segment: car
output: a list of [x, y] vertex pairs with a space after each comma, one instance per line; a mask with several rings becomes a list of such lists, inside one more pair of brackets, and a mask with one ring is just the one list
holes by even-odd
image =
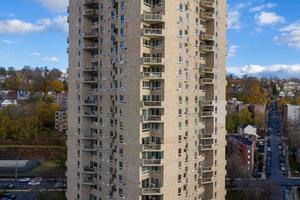
[[281, 166], [280, 169], [281, 171], [285, 171], [286, 170], [285, 166]]
[[30, 178], [23, 178], [18, 180], [20, 181], [18, 182], [27, 183], [25, 182], [30, 182], [31, 181]]
[[31, 186], [35, 186], [40, 185], [40, 182], [38, 181], [33, 180], [27, 183], [29, 184], [27, 185]]
[[268, 146], [267, 151], [271, 151], [271, 147], [269, 147]]
[[63, 184], [58, 182], [58, 184], [57, 182], [54, 186], [54, 188], [62, 188], [63, 186]]
[[17, 195], [14, 193], [10, 193], [6, 192], [2, 194], [1, 197], [3, 198], [7, 198], [11, 200], [16, 199]]
[[13, 184], [2, 184], [1, 186], [0, 184], [0, 188], [3, 189], [11, 189], [15, 187], [15, 185]]
[[279, 144], [278, 147], [279, 150], [282, 150], [283, 149], [282, 145]]

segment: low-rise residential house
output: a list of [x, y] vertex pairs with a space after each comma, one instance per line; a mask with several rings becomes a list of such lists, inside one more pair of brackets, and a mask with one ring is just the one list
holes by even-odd
[[10, 105], [17, 105], [17, 101], [15, 100], [5, 99], [7, 100], [5, 100], [1, 103], [1, 107], [6, 107]]
[[25, 91], [19, 90], [21, 91], [17, 91], [17, 99], [20, 100], [25, 100], [29, 99], [30, 95], [30, 92], [29, 91]]
[[241, 163], [241, 168], [246, 170], [247, 172], [252, 173], [252, 172], [254, 168], [254, 156], [256, 143], [249, 138], [247, 138], [241, 135], [230, 135], [228, 136], [227, 137], [227, 154], [234, 158], [238, 159]]
[[286, 93], [284, 91], [280, 91], [279, 93], [279, 97], [284, 97], [282, 98], [286, 97]]
[[255, 126], [249, 125], [242, 125], [238, 127], [238, 134], [246, 138], [250, 138], [252, 141], [256, 142], [259, 137], [257, 134], [257, 128]]

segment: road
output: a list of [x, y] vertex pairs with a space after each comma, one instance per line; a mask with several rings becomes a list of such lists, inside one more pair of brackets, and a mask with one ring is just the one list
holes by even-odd
[[16, 192], [20, 195], [18, 195], [16, 200], [36, 200], [37, 198], [37, 193], [40, 192], [44, 192], [48, 191], [49, 192], [53, 192], [64, 191], [63, 189], [55, 188], [55, 184], [58, 182], [50, 182], [42, 181], [40, 185], [38, 186], [28, 186], [28, 183], [21, 183], [12, 179], [10, 180], [0, 180], [0, 185], [7, 184], [14, 184], [15, 187], [13, 189], [7, 190], [5, 191], [10, 192], [16, 193], [14, 192]]
[[271, 190], [272, 200], [292, 200], [290, 193], [287, 189], [293, 186], [300, 186], [300, 178], [287, 178], [283, 172], [280, 168], [281, 164], [280, 159], [283, 151], [278, 148], [278, 145], [283, 145], [282, 138], [282, 120], [279, 113], [278, 102], [273, 102], [269, 108], [268, 117], [269, 138], [269, 142], [268, 147], [271, 147], [267, 153], [266, 166], [267, 176], [267, 180], [260, 180], [252, 179], [247, 181], [245, 186], [245, 180], [235, 180], [234, 183], [237, 188], [261, 188], [267, 185], [272, 185]]

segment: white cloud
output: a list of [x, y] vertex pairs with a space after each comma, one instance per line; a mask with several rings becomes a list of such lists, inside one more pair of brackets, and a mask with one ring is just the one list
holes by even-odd
[[239, 76], [245, 75], [263, 77], [272, 77], [276, 76], [281, 78], [294, 77], [299, 76], [300, 74], [300, 64], [289, 65], [283, 64], [276, 64], [268, 66], [258, 65], [250, 64], [252, 65], [246, 65], [242, 67], [228, 67], [227, 69], [229, 73], [232, 73]]
[[285, 21], [284, 17], [280, 16], [273, 12], [264, 12], [264, 11], [260, 13], [255, 15], [255, 19], [257, 23], [258, 24], [262, 26], [265, 25], [274, 25], [285, 22]]
[[58, 57], [54, 56], [51, 57], [47, 56], [45, 57], [43, 57], [42, 60], [43, 62], [47, 62], [54, 63], [59, 61], [60, 59]]
[[255, 13], [253, 12], [259, 12], [265, 9], [268, 9], [273, 8], [277, 5], [273, 3], [265, 3], [267, 4], [263, 4], [261, 5], [255, 6], [249, 9], [249, 12]]
[[65, 12], [67, 9], [68, 4], [68, 0], [37, 0], [38, 2], [42, 4], [42, 6], [43, 6], [49, 10], [55, 12]]
[[274, 37], [273, 39], [276, 44], [286, 44], [290, 47], [292, 48], [299, 49], [300, 51], [300, 21], [291, 24], [281, 29], [280, 28], [281, 35], [279, 36]]
[[2, 44], [3, 43], [8, 45], [13, 44], [13, 41], [7, 40], [2, 40]]
[[234, 11], [229, 11], [228, 14], [228, 29], [239, 30], [240, 30], [241, 26], [240, 17], [241, 16], [240, 11], [236, 10]]
[[38, 56], [42, 55], [38, 52], [34, 52], [29, 54], [31, 56]]
[[38, 20], [34, 23], [28, 22], [23, 21], [18, 19], [0, 20], [0, 33], [15, 34], [19, 34], [33, 32], [41, 32], [49, 30], [57, 31], [66, 32], [68, 31], [67, 18], [66, 16], [58, 16], [52, 19], [46, 18]]
[[236, 54], [236, 50], [241, 47], [237, 46], [239, 45], [233, 45], [229, 46], [227, 55], [229, 59], [230, 58], [231, 58], [235, 56]]

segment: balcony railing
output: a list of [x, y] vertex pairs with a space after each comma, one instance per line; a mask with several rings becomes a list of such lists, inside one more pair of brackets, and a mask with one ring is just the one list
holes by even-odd
[[86, 111], [85, 113], [84, 111], [84, 116], [89, 117], [96, 117], [97, 116], [97, 112], [93, 111]]
[[212, 182], [212, 178], [202, 178], [202, 184], [207, 184]]
[[99, 10], [97, 9], [85, 9], [83, 13], [83, 15], [88, 16], [94, 16], [99, 15]]
[[161, 188], [142, 188], [142, 192], [144, 195], [148, 195], [155, 194], [153, 195], [157, 194], [161, 194]]
[[162, 160], [161, 159], [157, 159], [153, 158], [154, 159], [143, 159], [143, 165], [161, 165], [162, 164]]
[[92, 32], [85, 32], [83, 35], [84, 37], [89, 38], [94, 37], [98, 37], [99, 36], [99, 32], [95, 31], [90, 31]]
[[92, 82], [96, 82], [97, 80], [97, 78], [93, 77], [88, 77], [90, 78], [85, 78], [84, 77], [83, 82], [88, 82], [86, 83]]
[[98, 101], [96, 100], [92, 100], [88, 99], [84, 101], [84, 104], [89, 105], [97, 105]]
[[144, 35], [149, 36], [163, 36], [163, 29], [161, 28], [144, 28]]
[[83, 148], [84, 151], [96, 151], [97, 150], [97, 146], [95, 145], [84, 145]]
[[161, 57], [143, 57], [143, 64], [148, 64], [153, 65], [157, 64], [162, 65], [163, 63], [163, 58]]
[[201, 106], [213, 106], [214, 105], [214, 101], [212, 100], [202, 100], [204, 101], [200, 101]]
[[158, 106], [162, 106], [162, 102], [160, 101], [143, 101], [143, 105], [146, 106], [151, 106], [149, 107], [155, 106], [153, 107]]
[[97, 43], [88, 43], [86, 44], [85, 44], [83, 48], [86, 49], [97, 49], [99, 44]]
[[84, 0], [84, 2], [82, 3], [87, 4], [95, 4], [99, 3], [99, 0]]
[[213, 111], [203, 111], [201, 112], [202, 116], [203, 117], [213, 117]]
[[96, 171], [94, 167], [85, 166], [83, 169], [84, 174], [85, 173], [92, 174], [96, 173]]
[[161, 121], [162, 120], [162, 116], [160, 115], [149, 115], [147, 116], [143, 116], [144, 121]]
[[145, 16], [143, 17], [145, 21], [162, 21], [163, 19], [163, 18], [162, 14], [154, 14], [146, 13], [142, 16]]
[[210, 52], [214, 51], [214, 46], [212, 45], [201, 45], [200, 48], [201, 51], [206, 52]]
[[202, 0], [201, 2], [200, 0], [200, 4], [202, 7], [213, 8], [214, 6], [214, 0]]
[[210, 41], [214, 40], [214, 36], [210, 34], [202, 34], [201, 36], [202, 40], [205, 40]]
[[214, 84], [214, 79], [212, 78], [202, 78], [201, 80], [201, 84]]
[[214, 17], [214, 13], [210, 12], [201, 12], [200, 15], [201, 18], [206, 19], [213, 19]]
[[96, 185], [96, 180], [93, 178], [87, 178], [89, 179], [84, 179], [82, 182], [82, 184], [88, 185], [92, 185], [90, 186], [95, 185]]
[[159, 79], [162, 78], [162, 72], [143, 72], [143, 77], [146, 78], [153, 79], [151, 78], [155, 79]]
[[202, 73], [215, 73], [215, 69], [210, 67], [202, 67], [201, 70]]
[[143, 149], [146, 150], [161, 150], [161, 144], [157, 144], [153, 143], [151, 144], [143, 144]]

